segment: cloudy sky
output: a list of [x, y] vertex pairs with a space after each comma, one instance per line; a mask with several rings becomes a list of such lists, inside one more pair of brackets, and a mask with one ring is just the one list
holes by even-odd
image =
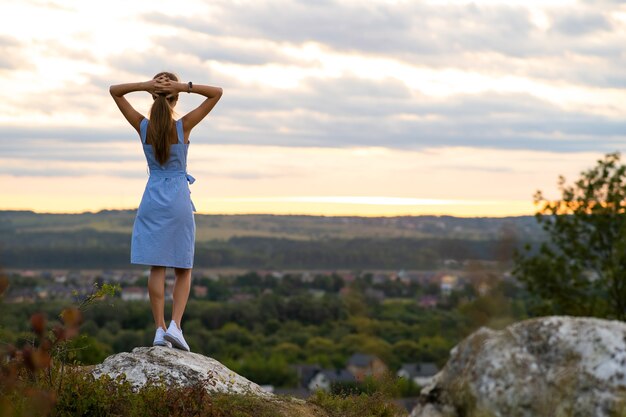
[[[538, 188], [555, 198], [557, 178], [560, 173], [573, 180], [605, 153], [623, 150], [626, 140], [626, 2], [611, 0], [570, 1], [566, 0], [463, 1], [303, 0], [120, 1], [94, 2], [88, 1], [0, 0], [0, 92], [0, 209], [29, 209], [41, 212], [74, 212], [137, 207], [148, 175], [138, 136], [118, 111], [107, 90], [111, 84], [147, 80], [162, 69], [175, 72], [184, 81], [223, 87], [224, 95], [213, 111], [192, 133], [188, 171], [198, 179], [191, 187], [194, 203], [201, 213], [351, 214], [366, 215], [438, 214], [500, 216], [533, 213], [532, 196]], [[147, 115], [151, 99], [147, 93], [132, 93], [127, 97], [140, 112]], [[201, 97], [184, 94], [176, 109], [180, 117], [201, 102]]]

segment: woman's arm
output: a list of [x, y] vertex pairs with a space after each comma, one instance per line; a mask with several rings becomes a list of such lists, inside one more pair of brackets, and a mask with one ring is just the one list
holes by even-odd
[[140, 130], [140, 124], [144, 116], [134, 109], [130, 103], [126, 99], [124, 95], [131, 92], [142, 91], [146, 91], [152, 94], [162, 92], [164, 85], [164, 76], [148, 81], [143, 82], [129, 83], [114, 85], [110, 86], [110, 93], [118, 107], [124, 116], [131, 125], [139, 134]]
[[207, 97], [197, 108], [188, 113], [182, 118], [185, 137], [187, 138], [192, 129], [202, 120], [204, 119], [221, 98], [223, 92], [222, 88], [213, 86], [192, 84], [194, 85], [189, 91], [188, 84], [175, 82], [177, 83], [172, 83], [174, 91], [179, 92], [185, 92], [196, 93]]

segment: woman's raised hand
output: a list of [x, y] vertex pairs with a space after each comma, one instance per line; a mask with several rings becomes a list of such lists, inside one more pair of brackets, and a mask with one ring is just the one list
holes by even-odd
[[153, 96], [165, 94], [168, 97], [177, 93], [174, 87], [174, 83], [165, 75], [160, 76], [147, 82], [146, 83], [146, 91], [152, 94]]

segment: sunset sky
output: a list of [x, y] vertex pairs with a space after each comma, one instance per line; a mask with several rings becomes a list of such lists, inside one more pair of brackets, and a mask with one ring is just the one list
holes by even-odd
[[[611, 0], [570, 1], [566, 0], [466, 1], [303, 0], [119, 1], [54, 1], [0, 0], [0, 92], [0, 209], [26, 209], [41, 212], [74, 212], [137, 208], [147, 179], [146, 165], [137, 134], [125, 120], [108, 94], [110, 84], [148, 80], [162, 69], [176, 72], [183, 81], [220, 86], [224, 91], [222, 99], [205, 120], [191, 133], [188, 170], [196, 179], [190, 190], [199, 213], [215, 214], [256, 213], [384, 216], [430, 214], [469, 216], [501, 216], [533, 213], [532, 195], [539, 189], [556, 198], [558, 175], [573, 180], [605, 153], [623, 150], [626, 141], [626, 2]], [[146, 92], [127, 95], [134, 107], [146, 116], [152, 99]], [[176, 110], [180, 117], [202, 101], [200, 96], [181, 94]]]

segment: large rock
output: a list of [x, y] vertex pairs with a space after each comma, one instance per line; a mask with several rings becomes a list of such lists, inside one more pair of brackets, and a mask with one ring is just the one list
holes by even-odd
[[238, 393], [246, 393], [268, 398], [274, 396], [258, 385], [232, 371], [214, 359], [199, 354], [166, 347], [155, 346], [153, 347], [138, 347], [133, 349], [131, 353], [125, 352], [110, 356], [102, 363], [93, 368], [92, 373], [96, 379], [106, 374], [114, 378], [121, 374], [125, 374], [127, 380], [137, 389], [145, 385], [149, 379], [155, 379], [162, 375], [166, 383], [186, 386], [198, 382], [203, 382], [208, 392]]
[[619, 415], [626, 410], [626, 323], [598, 319], [555, 316], [529, 320], [517, 323], [501, 331], [482, 328], [467, 338], [453, 349], [448, 363], [429, 385], [422, 390], [419, 403], [410, 417], [451, 417], [474, 416], [520, 417], [557, 416], [604, 417]]

